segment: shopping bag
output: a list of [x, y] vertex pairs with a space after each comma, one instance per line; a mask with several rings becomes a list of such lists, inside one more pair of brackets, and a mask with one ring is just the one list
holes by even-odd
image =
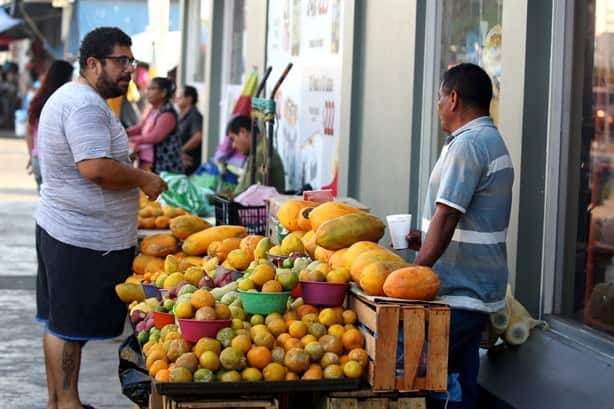
[[146, 368], [144, 358], [141, 353], [138, 341], [134, 335], [130, 335], [120, 346], [118, 351], [119, 357], [119, 364], [118, 373], [123, 394], [133, 402], [140, 406], [148, 407], [149, 403], [149, 396], [151, 389], [151, 379]]
[[168, 205], [179, 207], [192, 214], [200, 216], [207, 216], [213, 213], [213, 209], [207, 200], [207, 196], [214, 193], [212, 190], [199, 187], [192, 183], [187, 175], [163, 172], [159, 175], [168, 184], [168, 189], [162, 193], [162, 199]]

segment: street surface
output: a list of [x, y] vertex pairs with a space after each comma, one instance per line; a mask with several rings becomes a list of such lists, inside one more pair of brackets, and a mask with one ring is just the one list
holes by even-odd
[[[34, 215], [38, 199], [34, 179], [24, 171], [27, 159], [25, 142], [0, 132], [0, 266], [0, 309], [1, 313], [0, 348], [0, 366], [4, 375], [0, 377], [0, 407], [16, 409], [45, 408], [47, 399], [47, 391], [42, 344], [43, 327], [34, 319], [36, 310], [35, 297], [36, 257], [34, 231], [35, 226]], [[132, 407], [131, 402], [122, 395], [117, 372], [118, 361], [117, 352], [118, 346], [128, 333], [115, 340], [88, 343], [83, 351], [79, 388], [82, 401], [99, 409], [128, 409]]]

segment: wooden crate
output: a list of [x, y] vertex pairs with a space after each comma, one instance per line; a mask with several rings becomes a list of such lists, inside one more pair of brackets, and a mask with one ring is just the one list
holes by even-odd
[[278, 409], [279, 405], [277, 399], [271, 398], [266, 398], [250, 400], [246, 399], [211, 399], [195, 401], [189, 401], [181, 402], [175, 401], [165, 396], [163, 398], [163, 409], [224, 409], [237, 408], [272, 409]]
[[331, 393], [321, 399], [316, 406], [319, 409], [426, 409], [426, 405], [425, 398], [414, 393], [376, 393], [370, 390], [362, 390], [351, 392], [341, 392]]
[[[368, 380], [374, 391], [415, 391], [419, 390], [442, 391], [447, 390], [447, 372], [449, 337], [450, 309], [446, 305], [430, 304], [407, 304], [375, 303], [350, 293], [349, 298], [349, 307], [356, 312], [361, 330], [365, 337], [366, 349], [370, 358]], [[402, 320], [404, 337], [404, 359], [403, 376], [396, 376], [397, 344], [399, 327]], [[426, 370], [426, 376], [417, 376], [425, 340], [428, 347]]]

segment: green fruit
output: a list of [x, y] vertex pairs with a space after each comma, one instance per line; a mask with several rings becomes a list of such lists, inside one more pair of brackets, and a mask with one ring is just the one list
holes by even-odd
[[282, 286], [285, 291], [291, 291], [298, 284], [299, 278], [298, 274], [289, 269], [278, 269], [276, 278]]
[[175, 302], [172, 300], [168, 299], [166, 300], [165, 300], [163, 304], [163, 308], [167, 311], [171, 311], [175, 305]]
[[241, 320], [241, 321], [245, 320], [245, 315], [244, 310], [240, 307], [231, 305], [229, 308], [229, 309], [231, 313], [231, 317], [237, 319]]
[[155, 334], [154, 333], [150, 333], [148, 341], [158, 342], [160, 338], [160, 336], [159, 332]]
[[201, 368], [201, 369], [196, 370], [193, 375], [193, 378], [195, 382], [211, 382], [216, 380], [216, 377], [214, 373], [210, 370], [205, 368]]
[[180, 297], [187, 294], [190, 294], [196, 291], [198, 288], [191, 284], [186, 284], [182, 286], [178, 293], [179, 298]]
[[155, 310], [158, 312], [164, 312], [168, 311], [163, 307], [165, 306], [160, 306], [162, 305], [158, 306], [157, 306]]
[[146, 343], [149, 339], [149, 332], [147, 331], [141, 331], [137, 336], [138, 342], [142, 345]]
[[289, 258], [283, 260], [282, 265], [283, 268], [292, 268], [293, 266], [293, 260]]
[[224, 347], [228, 347], [231, 343], [236, 334], [234, 330], [230, 327], [227, 327], [222, 329], [216, 334], [216, 338]]

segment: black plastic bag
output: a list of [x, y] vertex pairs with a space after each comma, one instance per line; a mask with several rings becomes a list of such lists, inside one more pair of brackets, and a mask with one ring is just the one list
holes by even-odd
[[151, 379], [146, 368], [144, 358], [141, 352], [139, 344], [135, 335], [130, 335], [120, 346], [118, 351], [119, 355], [119, 364], [118, 373], [122, 389], [122, 393], [133, 402], [143, 407], [148, 407], [149, 403], [149, 397], [151, 390]]

